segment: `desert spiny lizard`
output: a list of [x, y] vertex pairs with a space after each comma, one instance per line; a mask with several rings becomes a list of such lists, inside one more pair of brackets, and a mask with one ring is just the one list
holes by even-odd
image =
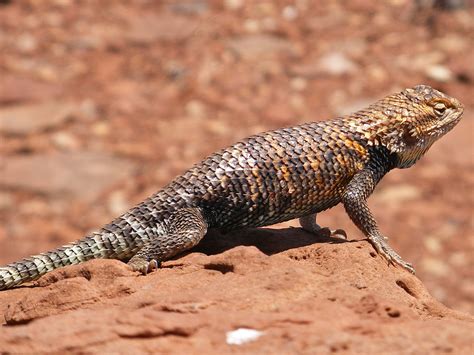
[[462, 117], [463, 107], [459, 101], [425, 85], [419, 85], [389, 96], [353, 114], [325, 121], [313, 122], [254, 135], [207, 157], [156, 193], [100, 229], [77, 241], [52, 251], [33, 256], [0, 268], [0, 289], [6, 289], [37, 278], [53, 269], [97, 258], [113, 258], [127, 261], [131, 268], [145, 274], [158, 266], [160, 262], [195, 246], [211, 228], [226, 230], [269, 225], [299, 217], [302, 228], [315, 233], [329, 234], [330, 230], [317, 226], [315, 215], [342, 202], [349, 216], [378, 252], [392, 264], [397, 264], [414, 273], [412, 266], [406, 262], [388, 245], [367, 205], [367, 199], [383, 176], [393, 168], [408, 168], [418, 161], [434, 142], [454, 127]]

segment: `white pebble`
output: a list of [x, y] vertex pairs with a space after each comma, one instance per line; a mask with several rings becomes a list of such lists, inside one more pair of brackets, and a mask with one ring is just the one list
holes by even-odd
[[446, 82], [450, 81], [453, 77], [453, 74], [450, 69], [444, 66], [440, 65], [432, 65], [428, 67], [427, 67], [425, 72], [428, 77], [439, 82]]
[[227, 332], [226, 335], [226, 343], [230, 345], [241, 345], [256, 340], [265, 333], [262, 332], [257, 330], [246, 328], [239, 328], [235, 330]]

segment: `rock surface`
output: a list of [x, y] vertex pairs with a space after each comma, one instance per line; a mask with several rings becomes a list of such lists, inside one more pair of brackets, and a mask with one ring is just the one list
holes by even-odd
[[[5, 353], [36, 353], [40, 352], [105, 353], [127, 354], [141, 352], [153, 352], [183, 354], [262, 353], [322, 353], [341, 352], [345, 354], [376, 353], [446, 353], [467, 354], [472, 351], [473, 317], [449, 309], [434, 299], [416, 277], [399, 268], [389, 267], [383, 259], [375, 255], [371, 246], [365, 241], [320, 240], [300, 229], [291, 228], [278, 230], [267, 229], [243, 231], [225, 235], [214, 233], [206, 237], [201, 245], [186, 256], [164, 263], [163, 268], [146, 276], [140, 276], [129, 270], [125, 264], [115, 260], [97, 260], [61, 269], [47, 275], [31, 286], [0, 292], [0, 310], [6, 322], [0, 336], [0, 352]], [[250, 335], [247, 340], [234, 339], [240, 333]]]
[[67, 196], [77, 198], [83, 201], [91, 201], [98, 197], [106, 188], [111, 186], [129, 176], [132, 172], [133, 164], [124, 159], [114, 157], [106, 154], [89, 152], [79, 152], [75, 153], [46, 155], [36, 154], [13, 159], [5, 158], [0, 164], [0, 186], [16, 189], [22, 189], [36, 193]]
[[26, 105], [21, 105], [4, 108], [0, 108], [0, 133], [4, 133], [20, 135], [40, 132], [57, 126], [65, 122], [72, 117], [76, 110], [75, 105], [62, 102], [52, 101], [38, 104]]

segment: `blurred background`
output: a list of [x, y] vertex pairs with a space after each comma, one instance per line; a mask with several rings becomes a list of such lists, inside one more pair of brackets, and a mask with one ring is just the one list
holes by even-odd
[[[321, 120], [352, 112], [386, 95], [423, 82], [459, 99], [465, 106], [464, 120], [434, 147], [414, 168], [391, 172], [380, 184], [369, 203], [392, 246], [417, 268], [418, 275], [435, 297], [452, 308], [473, 313], [474, 283], [473, 185], [474, 181], [474, 96], [473, 9], [469, 1], [360, 0], [318, 1], [185, 0], [181, 1], [0, 0], [0, 264], [61, 245], [103, 225], [161, 187], [203, 157], [250, 134], [309, 121]], [[321, 225], [345, 229], [351, 238], [363, 238], [339, 206], [318, 218]], [[297, 225], [294, 221], [277, 226]]]

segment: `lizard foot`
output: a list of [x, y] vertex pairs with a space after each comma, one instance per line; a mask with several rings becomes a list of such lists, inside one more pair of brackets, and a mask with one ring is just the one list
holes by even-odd
[[158, 268], [160, 263], [157, 260], [153, 259], [149, 261], [145, 259], [141, 258], [132, 258], [128, 263], [129, 267], [134, 271], [138, 271], [144, 275], [147, 275], [148, 272], [151, 272]]
[[387, 243], [385, 238], [381, 236], [375, 237], [369, 237], [369, 241], [373, 246], [377, 252], [381, 255], [387, 260], [389, 264], [394, 265], [398, 265], [402, 267], [411, 273], [415, 275], [415, 270], [413, 266], [409, 263], [403, 260], [400, 255], [397, 254]]
[[309, 229], [304, 228], [304, 230], [321, 238], [334, 238], [343, 239], [347, 240], [347, 235], [345, 231], [341, 229], [332, 230], [326, 227], [322, 228], [320, 228], [308, 230]]
[[299, 222], [301, 226], [304, 230], [317, 236], [321, 238], [328, 238], [332, 237], [342, 239], [347, 239], [347, 235], [345, 231], [341, 229], [331, 230], [327, 227], [321, 228], [316, 222], [316, 214], [313, 214], [305, 216], [299, 218]]

